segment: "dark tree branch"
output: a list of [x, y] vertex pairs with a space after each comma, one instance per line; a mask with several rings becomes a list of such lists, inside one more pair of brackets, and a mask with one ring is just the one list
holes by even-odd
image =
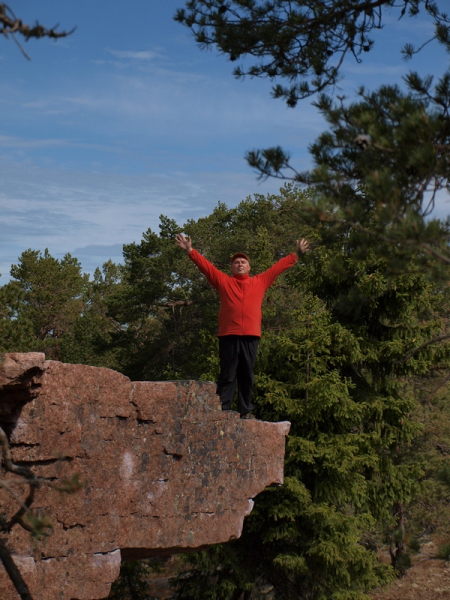
[[6, 471], [20, 475], [30, 480], [34, 480], [36, 479], [34, 475], [31, 470], [25, 467], [19, 466], [12, 462], [11, 452], [8, 440], [6, 434], [0, 426], [0, 447], [2, 451], [3, 457], [3, 465]]
[[21, 574], [14, 562], [10, 553], [1, 537], [0, 539], [0, 558], [7, 573], [22, 600], [33, 600], [30, 591]]
[[24, 56], [30, 61], [30, 58], [16, 38], [16, 34], [19, 35], [26, 41], [32, 38], [38, 39], [43, 38], [58, 39], [72, 34], [75, 30], [75, 28], [69, 31], [57, 31], [58, 25], [52, 28], [47, 28], [37, 22], [32, 26], [24, 23], [21, 19], [16, 17], [9, 5], [5, 3], [0, 3], [0, 34], [2, 34], [7, 38], [11, 37], [18, 46]]
[[[359, 64], [362, 55], [372, 49], [374, 42], [368, 36], [375, 30], [382, 29], [384, 13], [390, 10], [399, 10], [401, 19], [408, 12], [413, 17], [421, 8], [429, 14], [435, 25], [435, 33], [424, 45], [435, 38], [448, 46], [449, 24], [447, 16], [426, 0], [399, 0], [339, 0], [304, 0], [300, 2], [281, 0], [274, 2], [245, 2], [235, 0], [185, 0], [186, 8], [178, 10], [174, 18], [191, 29], [198, 44], [203, 48], [215, 46], [233, 62], [248, 55], [256, 60], [248, 67], [238, 67], [233, 73], [239, 78], [247, 75], [272, 79], [279, 77], [289, 80], [293, 85], [286, 87], [277, 84], [274, 89], [274, 97], [284, 97], [289, 107], [295, 106], [298, 101], [337, 83], [343, 59], [350, 53]], [[410, 44], [403, 51], [404, 55], [412, 55], [416, 51]]]
[[35, 491], [39, 486], [39, 481], [30, 469], [15, 464], [12, 460], [10, 446], [6, 434], [0, 426], [0, 446], [2, 450], [3, 460], [3, 466], [7, 472], [11, 472], [24, 478], [29, 487], [29, 492], [27, 497], [24, 502], [20, 502], [20, 508], [11, 518], [8, 522], [2, 525], [1, 530], [9, 532], [16, 523], [20, 524], [25, 529], [29, 531], [33, 529], [24, 520], [25, 513], [28, 513], [34, 499]]
[[[19, 510], [15, 513], [9, 521], [5, 523], [0, 523], [0, 529], [5, 532], [10, 532], [12, 528], [16, 523], [21, 525], [25, 529], [29, 531], [33, 531], [32, 527], [23, 520], [24, 516], [28, 513], [33, 502], [36, 488], [39, 486], [39, 482], [30, 469], [16, 465], [12, 460], [10, 446], [6, 434], [0, 426], [0, 444], [3, 458], [2, 463], [5, 471], [10, 472], [23, 477], [29, 488], [29, 492], [27, 497], [23, 503], [18, 499], [20, 506]], [[0, 558], [6, 571], [22, 600], [33, 600], [28, 588], [12, 558], [10, 553], [3, 541], [0, 538]]]

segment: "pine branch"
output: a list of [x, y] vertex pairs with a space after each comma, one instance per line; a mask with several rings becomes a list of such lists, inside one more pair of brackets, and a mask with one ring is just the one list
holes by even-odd
[[450, 333], [439, 336], [437, 336], [428, 340], [416, 348], [407, 353], [407, 355], [401, 360], [393, 362], [395, 364], [399, 364], [407, 362], [416, 355], [422, 350], [430, 345], [438, 343], [445, 340], [450, 339]]

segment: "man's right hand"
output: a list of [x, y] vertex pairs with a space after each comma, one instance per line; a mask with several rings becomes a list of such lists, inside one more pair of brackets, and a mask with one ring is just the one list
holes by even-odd
[[308, 252], [310, 248], [309, 249], [309, 244], [307, 240], [303, 238], [302, 240], [296, 240], [296, 245], [295, 243], [296, 248], [296, 252], [298, 256], [299, 256]]
[[191, 238], [189, 235], [186, 239], [183, 234], [177, 234], [176, 236], [175, 243], [183, 250], [189, 254], [193, 250], [192, 245]]

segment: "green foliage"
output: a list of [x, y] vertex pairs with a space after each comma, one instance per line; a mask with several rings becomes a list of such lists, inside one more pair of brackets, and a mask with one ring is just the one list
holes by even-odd
[[81, 273], [81, 266], [77, 259], [68, 254], [60, 261], [52, 257], [46, 249], [44, 254], [30, 249], [22, 253], [18, 265], [13, 265], [11, 269], [12, 282], [0, 288], [1, 319], [0, 324], [2, 351], [38, 351], [45, 352], [49, 358], [61, 359], [61, 344], [64, 337], [71, 328], [83, 309], [83, 297], [89, 277]]
[[213, 546], [210, 550], [186, 555], [186, 563], [190, 567], [180, 577], [171, 579], [171, 584], [174, 590], [174, 597], [180, 600], [227, 600], [235, 598], [243, 592], [250, 592], [254, 586], [252, 579], [254, 565], [252, 560], [254, 552], [248, 545], [243, 548], [241, 544], [233, 542], [226, 545]]
[[2, 351], [19, 351], [26, 348], [32, 348], [33, 327], [31, 321], [23, 317], [19, 321], [18, 316], [23, 303], [25, 294], [17, 282], [12, 281], [8, 284], [0, 288], [0, 346]]
[[437, 553], [435, 557], [446, 560], [450, 560], [450, 543], [445, 543], [447, 544], [442, 544], [439, 548]]
[[114, 343], [120, 326], [110, 315], [108, 309], [108, 300], [114, 294], [120, 294], [122, 273], [121, 268], [108, 260], [103, 266], [102, 270], [96, 269], [93, 280], [86, 285], [83, 298], [83, 309], [74, 322], [72, 328], [67, 333], [61, 343], [61, 359], [66, 362], [87, 364], [94, 366], [105, 366], [122, 371], [123, 359], [121, 344]]
[[[111, 294], [106, 299], [108, 314], [114, 324], [114, 330], [111, 334], [111, 346], [122, 349], [121, 370], [134, 379], [215, 378], [217, 316], [219, 305], [217, 295], [196, 268], [174, 244], [174, 236], [182, 229], [174, 222], [162, 217], [159, 236], [150, 230], [145, 233], [140, 244], [132, 244], [124, 247], [125, 260], [120, 285], [115, 285]], [[285, 189], [279, 198], [258, 196], [256, 201], [248, 199], [232, 210], [221, 204], [208, 217], [186, 223], [185, 232], [193, 237], [196, 248], [223, 270], [228, 272], [230, 259], [237, 248], [252, 255], [252, 272], [257, 273], [271, 266], [274, 257], [282, 257], [286, 252], [286, 247], [292, 248], [300, 230], [302, 238], [308, 232], [293, 210], [289, 217], [289, 211], [298, 205], [297, 199], [298, 192]], [[278, 283], [268, 294], [269, 309], [266, 313], [266, 327], [279, 327], [285, 318], [275, 298], [284, 295]], [[193, 353], [191, 348], [202, 348], [203, 352]]]
[[52, 487], [57, 491], [69, 494], [72, 494], [79, 491], [84, 488], [86, 484], [81, 480], [79, 472], [68, 478], [63, 478], [57, 486]]
[[423, 475], [420, 481], [420, 491], [414, 502], [407, 509], [407, 537], [418, 538], [427, 541], [436, 536], [438, 543], [444, 539], [450, 539], [450, 480], [449, 476], [450, 434], [450, 413], [448, 375], [443, 369], [437, 369], [424, 379], [415, 383], [420, 398], [415, 408], [415, 418], [423, 424], [423, 429], [420, 435], [413, 441], [412, 450], [415, 457], [422, 463]]
[[80, 262], [68, 254], [61, 260], [53, 258], [46, 249], [43, 255], [40, 251], [26, 250], [19, 259], [19, 263], [11, 268], [12, 281], [0, 289], [0, 350], [8, 352], [42, 351], [49, 358], [65, 362], [89, 364], [95, 366], [106, 366], [120, 370], [122, 366], [120, 345], [115, 343], [114, 336], [119, 326], [108, 313], [107, 302], [113, 291], [118, 294], [122, 276], [120, 268], [109, 261], [103, 265], [103, 270], [97, 269], [91, 283], [87, 274], [82, 274]]
[[153, 567], [151, 561], [127, 561], [122, 563], [119, 577], [112, 585], [111, 591], [108, 598], [115, 600], [152, 600], [152, 596], [149, 593], [149, 578], [153, 571]]
[[437, 478], [442, 482], [448, 486], [450, 487], [450, 462], [448, 459], [439, 469], [437, 473]]

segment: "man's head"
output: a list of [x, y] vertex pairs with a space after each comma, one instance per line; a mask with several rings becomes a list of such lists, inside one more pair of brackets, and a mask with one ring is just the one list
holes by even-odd
[[248, 256], [243, 253], [236, 253], [231, 260], [231, 270], [233, 275], [247, 275], [250, 271], [250, 265]]

